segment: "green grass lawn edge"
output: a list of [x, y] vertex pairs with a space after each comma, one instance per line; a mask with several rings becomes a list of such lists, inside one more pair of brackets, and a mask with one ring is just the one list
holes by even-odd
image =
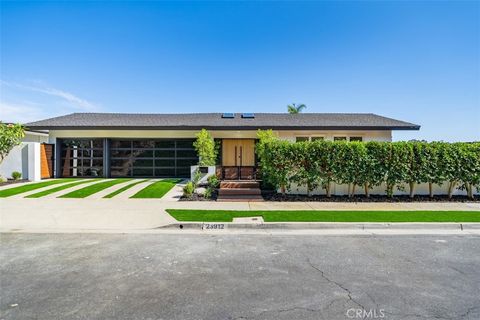
[[342, 211], [275, 211], [240, 211], [218, 210], [200, 210], [178, 209], [166, 209], [167, 212], [178, 221], [205, 222], [232, 222], [233, 218], [244, 217], [262, 216], [265, 222], [383, 222], [387, 223], [418, 222], [480, 222], [480, 211]]
[[174, 187], [176, 183], [182, 181], [182, 179], [165, 179], [153, 183], [149, 185], [129, 198], [145, 199], [146, 198], [154, 199], [152, 198], [161, 198], [169, 191]]
[[45, 187], [53, 185], [65, 183], [70, 182], [78, 181], [80, 179], [64, 178], [63, 179], [59, 179], [51, 180], [23, 185], [2, 190], [0, 190], [0, 198], [3, 198], [12, 196], [31, 191]]
[[46, 190], [36, 193], [25, 196], [25, 198], [38, 198], [67, 189], [80, 185], [100, 180], [102, 179], [85, 179], [80, 181], [72, 183], [67, 184], [63, 184], [57, 187]]
[[121, 178], [117, 179], [111, 179], [88, 186], [71, 192], [63, 195], [57, 198], [84, 198], [94, 194], [117, 184], [123, 183], [132, 180], [132, 178]]
[[146, 179], [133, 183], [129, 184], [107, 195], [102, 198], [111, 198], [141, 183], [143, 183], [148, 181], [151, 179]]

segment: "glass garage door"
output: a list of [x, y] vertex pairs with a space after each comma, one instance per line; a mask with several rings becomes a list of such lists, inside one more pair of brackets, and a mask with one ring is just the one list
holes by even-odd
[[164, 139], [160, 140], [110, 140], [110, 170], [112, 177], [190, 177], [190, 166], [198, 163], [198, 157], [193, 146], [194, 139]]
[[92, 177], [103, 176], [103, 139], [77, 139], [73, 138], [71, 139], [61, 139], [59, 144], [60, 148], [60, 171], [59, 176], [64, 177]]

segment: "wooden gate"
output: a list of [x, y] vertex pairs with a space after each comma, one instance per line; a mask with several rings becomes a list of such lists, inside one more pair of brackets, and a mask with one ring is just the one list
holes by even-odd
[[42, 143], [40, 146], [41, 171], [41, 178], [44, 179], [53, 178], [54, 176], [54, 146], [55, 145], [51, 144]]

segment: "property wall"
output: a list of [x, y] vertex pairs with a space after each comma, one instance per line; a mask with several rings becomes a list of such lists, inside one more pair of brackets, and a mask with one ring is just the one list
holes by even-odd
[[40, 142], [23, 142], [18, 146], [14, 147], [8, 155], [0, 165], [0, 175], [7, 178], [11, 178], [12, 171], [16, 171], [22, 173], [22, 178], [34, 181], [40, 180]]
[[[332, 188], [331, 191], [332, 195], [348, 195], [348, 185], [332, 184]], [[429, 195], [429, 188], [427, 183], [423, 184], [417, 184], [415, 187], [415, 195]], [[433, 191], [435, 195], [444, 195], [448, 194], [448, 184], [443, 184], [442, 186], [436, 185], [433, 186]], [[292, 185], [291, 190], [286, 193], [293, 194], [307, 194], [307, 187]], [[382, 185], [370, 189], [370, 194], [375, 195], [385, 195], [386, 185]], [[394, 190], [394, 195], [409, 195], [409, 186], [404, 184], [404, 191], [399, 191], [396, 187]], [[310, 194], [319, 195], [325, 195], [326, 193], [324, 189], [318, 188]], [[455, 195], [467, 195], [466, 190], [460, 190], [456, 189], [453, 193]], [[356, 186], [356, 194], [360, 195], [364, 194], [363, 186]], [[476, 189], [474, 194], [480, 194]]]

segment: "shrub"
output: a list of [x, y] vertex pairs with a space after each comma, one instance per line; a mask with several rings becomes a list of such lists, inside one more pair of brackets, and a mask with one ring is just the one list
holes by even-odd
[[202, 166], [213, 166], [216, 164], [216, 160], [218, 152], [218, 148], [210, 134], [206, 129], [202, 129], [196, 136], [196, 140], [193, 145], [197, 152], [199, 159], [198, 165]]
[[207, 178], [208, 186], [213, 189], [217, 189], [220, 185], [220, 181], [216, 175], [212, 175]]
[[188, 182], [183, 188], [183, 196], [187, 198], [191, 198], [193, 195], [195, 188], [193, 183], [192, 182]]
[[395, 188], [403, 190], [405, 185], [409, 185], [410, 197], [414, 197], [416, 183], [429, 183], [430, 196], [433, 197], [433, 184], [439, 184], [448, 183], [448, 193], [451, 198], [455, 188], [466, 190], [469, 197], [473, 199], [473, 189], [480, 189], [480, 143], [408, 142], [371, 142], [319, 141], [294, 143], [276, 138], [271, 131], [258, 131], [259, 140], [256, 150], [264, 182], [272, 185], [283, 193], [293, 184], [306, 186], [308, 194], [317, 187], [325, 188], [327, 197], [331, 196], [331, 183], [345, 184], [349, 186], [349, 195], [354, 196], [356, 186], [363, 185], [368, 198], [370, 188], [386, 184], [386, 194], [391, 198]]
[[198, 184], [202, 177], [202, 174], [198, 168], [197, 168], [194, 173], [193, 176], [192, 181], [191, 181], [195, 189], [198, 185]]
[[14, 171], [11, 175], [14, 180], [19, 180], [21, 178], [22, 174], [20, 172]]
[[210, 186], [209, 188], [208, 186], [208, 189], [207, 187], [204, 193], [204, 198], [209, 199], [212, 197], [213, 191]]

